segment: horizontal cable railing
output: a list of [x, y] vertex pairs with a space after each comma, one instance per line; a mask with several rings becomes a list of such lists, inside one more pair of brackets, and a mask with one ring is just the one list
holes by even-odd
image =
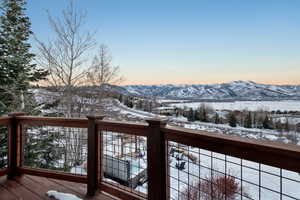
[[87, 119], [79, 118], [71, 118], [53, 117], [42, 117], [28, 116], [20, 115], [22, 116], [17, 116], [17, 118], [20, 124], [34, 125], [39, 126], [37, 125], [44, 126], [54, 126], [78, 128], [87, 128]]

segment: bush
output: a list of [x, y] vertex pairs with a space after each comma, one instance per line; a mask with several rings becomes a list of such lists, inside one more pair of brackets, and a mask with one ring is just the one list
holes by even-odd
[[[239, 184], [233, 176], [223, 176], [225, 175], [217, 176], [216, 175], [207, 178], [191, 185], [182, 192], [179, 198], [181, 200], [210, 200], [212, 199], [217, 200], [221, 200], [225, 199], [230, 200], [234, 200], [236, 197], [241, 191], [241, 186], [239, 186]], [[243, 194], [244, 196], [248, 196], [249, 195]]]

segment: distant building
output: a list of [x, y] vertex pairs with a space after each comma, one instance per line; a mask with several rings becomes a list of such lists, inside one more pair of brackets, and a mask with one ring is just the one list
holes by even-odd
[[158, 107], [153, 109], [154, 113], [158, 114], [167, 115], [171, 115], [176, 114], [177, 108], [175, 107]]
[[279, 121], [284, 124], [288, 119], [288, 122], [289, 124], [294, 125], [300, 124], [300, 116], [298, 115], [272, 115], [271, 117], [274, 123], [275, 122]]

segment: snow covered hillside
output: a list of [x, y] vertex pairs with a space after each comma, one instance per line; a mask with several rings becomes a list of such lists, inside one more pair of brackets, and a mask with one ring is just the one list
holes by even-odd
[[199, 99], [222, 100], [263, 100], [286, 99], [300, 99], [300, 85], [273, 85], [261, 84], [250, 81], [236, 81], [228, 83], [216, 84], [199, 85], [201, 84], [193, 85], [134, 85], [121, 87], [126, 89], [126, 93], [129, 93], [133, 95], [148, 96], [154, 96], [166, 98], [183, 99]]
[[[224, 124], [218, 124], [198, 122], [188, 122], [185, 117], [164, 116], [151, 113], [130, 108], [121, 103], [116, 99], [111, 98], [107, 98], [102, 100], [96, 104], [103, 115], [104, 113], [107, 119], [117, 120], [122, 121], [132, 121], [137, 122], [152, 118], [167, 118], [170, 125], [180, 126], [182, 127], [199, 130], [204, 130], [221, 134], [237, 135], [243, 137], [259, 139], [276, 141], [286, 143], [294, 143], [291, 139], [299, 141], [298, 134], [293, 132], [283, 133], [275, 130], [259, 129], [239, 127], [234, 128]], [[43, 103], [43, 101], [54, 101], [57, 94], [53, 93], [43, 90], [33, 90], [34, 93], [39, 103]], [[46, 109], [43, 113], [47, 113]], [[51, 96], [52, 98], [48, 97]]]
[[300, 111], [300, 101], [292, 100], [283, 100], [281, 101], [243, 101], [221, 102], [191, 102], [171, 103], [170, 106], [179, 107], [177, 108], [182, 108], [186, 107], [196, 109], [200, 107], [203, 103], [208, 106], [216, 110], [236, 110], [243, 111], [241, 110], [256, 111], [260, 110], [269, 111], [278, 111], [276, 110], [285, 111]]
[[161, 118], [168, 119], [168, 124], [176, 126], [179, 126], [191, 129], [199, 130], [203, 130], [220, 134], [236, 135], [237, 136], [248, 138], [264, 140], [281, 142], [282, 143], [293, 143], [291, 139], [295, 139], [296, 136], [299, 143], [298, 133], [293, 132], [283, 133], [275, 130], [263, 129], [248, 128], [240, 127], [231, 127], [225, 124], [219, 124], [199, 122], [188, 122], [185, 117], [180, 117], [157, 115], [148, 112], [140, 111], [127, 107], [122, 104], [117, 100], [113, 99], [106, 99], [102, 102], [106, 104], [104, 107], [107, 118], [111, 119], [116, 120], [137, 121], [135, 122], [143, 121], [150, 118]]

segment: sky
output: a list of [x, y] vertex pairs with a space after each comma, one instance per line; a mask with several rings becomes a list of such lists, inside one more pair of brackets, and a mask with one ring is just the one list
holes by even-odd
[[[85, 30], [96, 31], [95, 37], [98, 43], [105, 43], [110, 49], [114, 65], [118, 65], [125, 80], [121, 85], [136, 84], [197, 84], [220, 83], [238, 80], [249, 80], [261, 83], [280, 84], [300, 84], [300, 0], [75, 0], [75, 6], [87, 12]], [[59, 17], [63, 8], [67, 5], [68, 0], [28, 0], [27, 13], [31, 19], [33, 31], [40, 40], [48, 40], [54, 37], [50, 28], [47, 17], [46, 9], [55, 17]]]

